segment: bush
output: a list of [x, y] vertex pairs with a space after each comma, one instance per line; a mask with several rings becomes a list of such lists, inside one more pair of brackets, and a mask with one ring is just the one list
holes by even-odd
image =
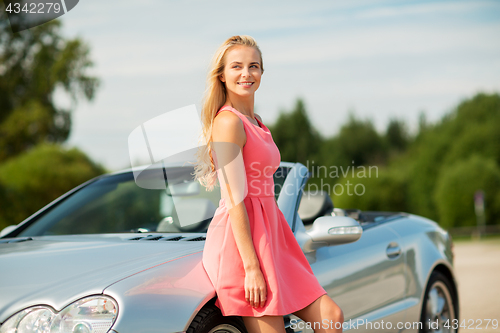
[[[405, 181], [402, 174], [391, 172], [387, 169], [378, 167], [372, 167], [371, 176], [368, 171], [368, 166], [365, 174], [356, 171], [354, 177], [350, 176], [342, 179], [332, 190], [332, 195], [335, 207], [350, 209], [354, 209], [381, 211], [407, 211], [406, 201], [406, 194], [407, 190]], [[355, 170], [361, 170], [359, 167]], [[340, 195], [341, 189], [343, 193]]]
[[500, 194], [498, 190], [500, 187], [500, 169], [492, 158], [487, 158], [482, 156], [474, 155], [468, 159], [449, 165], [443, 167], [438, 177], [434, 194], [434, 199], [439, 215], [439, 222], [443, 227], [476, 226], [476, 219], [474, 207], [474, 195], [477, 190], [482, 190], [485, 194], [485, 212], [487, 224], [498, 224], [500, 216]]
[[425, 216], [432, 219], [440, 218], [440, 213], [444, 208], [437, 206], [437, 202], [433, 196], [436, 191], [436, 184], [440, 182], [440, 172], [443, 165], [456, 165], [470, 158], [473, 153], [492, 159], [500, 164], [500, 156], [498, 124], [500, 120], [500, 94], [479, 94], [462, 102], [450, 113], [443, 117], [439, 123], [434, 126], [427, 127], [425, 131], [419, 135], [416, 141], [409, 149], [406, 163], [410, 166], [409, 170], [408, 199], [408, 208], [413, 213]]
[[0, 166], [0, 223], [0, 229], [13, 224], [18, 224], [35, 212], [74, 187], [88, 180], [105, 172], [103, 167], [93, 162], [82, 152], [75, 148], [67, 150], [58, 145], [52, 144], [40, 144], [32, 149], [8, 160]]

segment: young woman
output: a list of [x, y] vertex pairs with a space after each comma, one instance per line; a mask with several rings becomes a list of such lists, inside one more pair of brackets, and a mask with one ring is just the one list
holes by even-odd
[[342, 332], [343, 312], [326, 293], [319, 283], [274, 198], [274, 188], [273, 175], [280, 163], [280, 155], [269, 130], [254, 111], [254, 95], [259, 86], [264, 69], [261, 52], [253, 38], [249, 36], [233, 36], [221, 45], [214, 57], [208, 77], [208, 85], [202, 109], [203, 137], [207, 145], [199, 154], [195, 177], [210, 190], [214, 187], [217, 175], [221, 186], [222, 198], [208, 230], [203, 256], [203, 265], [217, 293], [216, 305], [220, 308], [224, 316], [242, 316], [247, 332], [285, 332], [283, 316], [292, 313], [308, 323], [334, 323], [322, 327], [314, 332]]

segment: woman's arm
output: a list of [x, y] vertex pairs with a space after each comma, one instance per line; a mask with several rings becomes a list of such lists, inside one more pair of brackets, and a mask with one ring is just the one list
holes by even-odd
[[[260, 268], [260, 263], [256, 254], [253, 243], [247, 211], [241, 195], [236, 195], [244, 192], [242, 188], [234, 188], [241, 185], [231, 182], [225, 184], [221, 183], [221, 187], [226, 186], [226, 192], [229, 198], [225, 198], [226, 202], [233, 200], [228, 211], [230, 218], [231, 226], [236, 244], [242, 260], [245, 272], [245, 298], [253, 307], [264, 306], [267, 294], [267, 290], [266, 283]], [[241, 152], [246, 141], [246, 136], [242, 122], [239, 117], [231, 112], [222, 112], [215, 118], [213, 127], [212, 136], [214, 143], [216, 157], [229, 154], [227, 143], [231, 143], [237, 146], [235, 148]], [[245, 177], [244, 170], [237, 170]], [[217, 162], [218, 168], [225, 167]], [[219, 145], [215, 144], [222, 141], [225, 144]]]

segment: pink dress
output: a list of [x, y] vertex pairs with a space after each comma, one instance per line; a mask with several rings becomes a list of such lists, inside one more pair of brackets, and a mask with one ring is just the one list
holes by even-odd
[[256, 126], [244, 115], [232, 107], [225, 106], [218, 111], [227, 110], [233, 112], [242, 120], [247, 138], [243, 151], [243, 157], [248, 185], [248, 194], [244, 200], [249, 220], [254, 247], [267, 285], [267, 299], [264, 307], [252, 307], [245, 299], [244, 284], [245, 274], [242, 262], [231, 228], [229, 214], [225, 205], [225, 199], [221, 199], [214, 217], [209, 226], [203, 254], [203, 265], [217, 293], [216, 304], [225, 316], [233, 315], [258, 317], [266, 315], [286, 315], [302, 309], [326, 293], [314, 275], [311, 268], [283, 214], [279, 209], [274, 197], [274, 184], [273, 175], [280, 163], [280, 153], [272, 138], [270, 130], [259, 121], [260, 126]]

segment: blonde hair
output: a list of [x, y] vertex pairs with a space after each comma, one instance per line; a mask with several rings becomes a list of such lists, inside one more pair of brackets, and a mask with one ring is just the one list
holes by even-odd
[[201, 145], [197, 152], [197, 160], [194, 175], [197, 180], [210, 191], [216, 186], [216, 172], [211, 150], [213, 121], [218, 111], [224, 104], [227, 98], [227, 94], [225, 85], [219, 78], [223, 73], [225, 65], [225, 60], [227, 52], [235, 46], [246, 46], [255, 48], [258, 51], [260, 58], [261, 71], [264, 72], [262, 54], [256, 42], [251, 36], [243, 35], [239, 36], [233, 36], [226, 40], [217, 50], [212, 59], [207, 77], [206, 89], [202, 103], [201, 117], [202, 125], [202, 132], [200, 136]]

